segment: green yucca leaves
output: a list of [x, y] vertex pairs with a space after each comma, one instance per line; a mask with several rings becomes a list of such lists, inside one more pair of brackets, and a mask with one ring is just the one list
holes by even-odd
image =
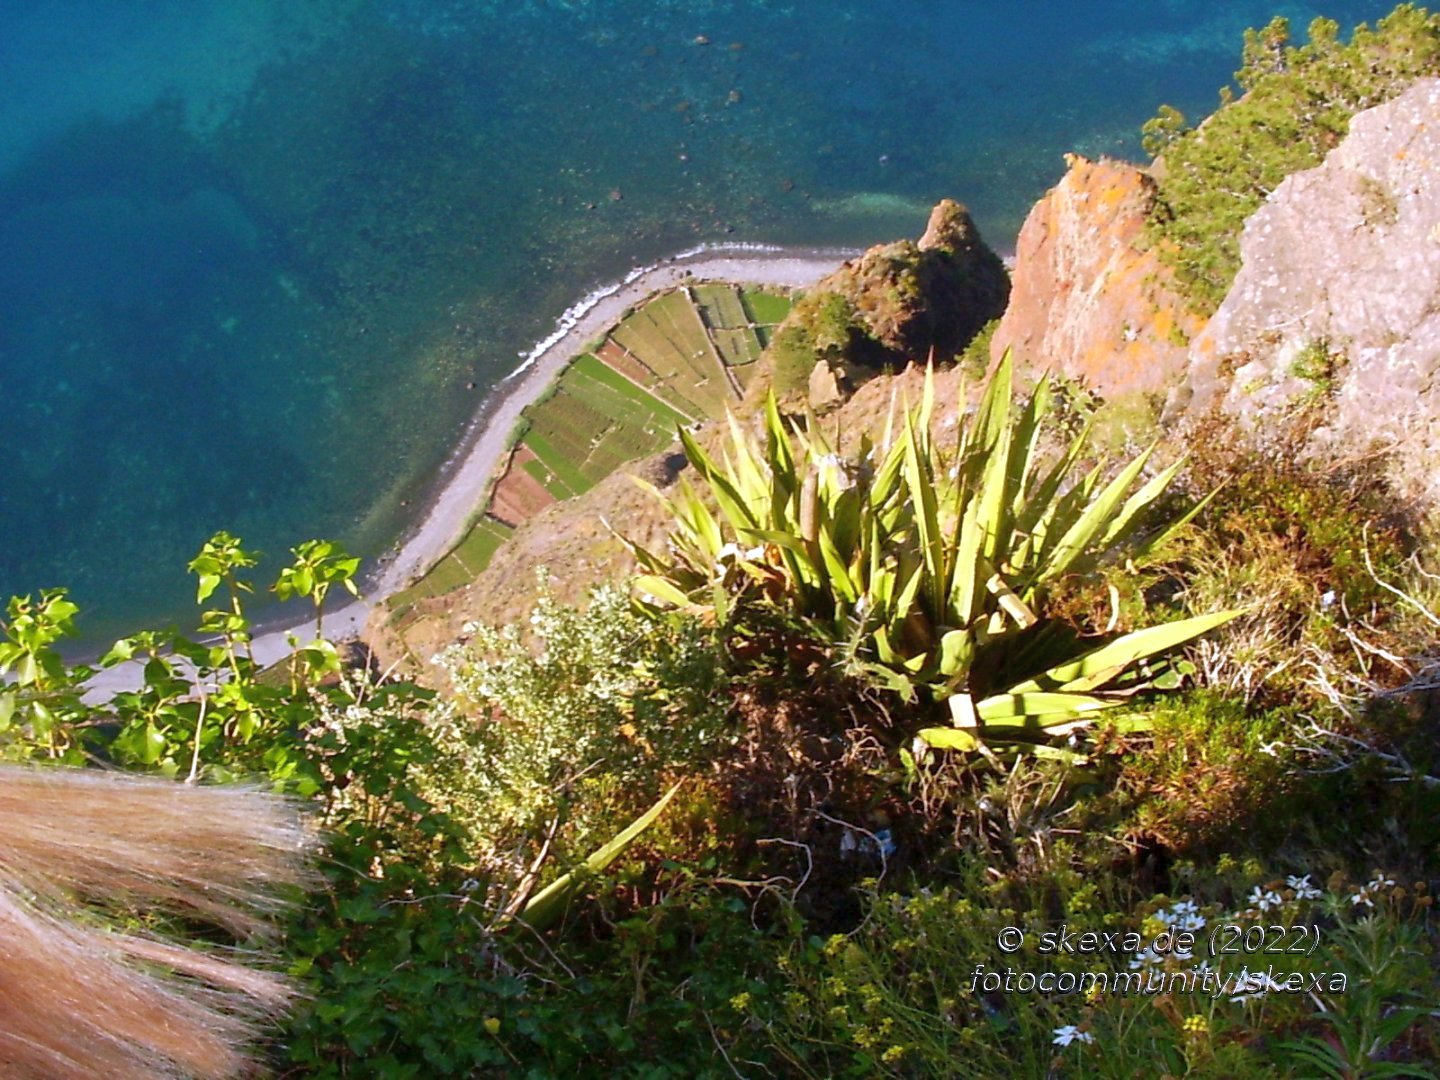
[[563, 875], [528, 900], [521, 912], [521, 918], [533, 929], [541, 930], [553, 925], [564, 913], [566, 907], [588, 876], [601, 873], [633, 844], [635, 840], [657, 820], [680, 789], [681, 783], [676, 783], [647, 811], [611, 840], [586, 858], [582, 867]]
[[1068, 575], [1090, 573], [1110, 558], [1146, 555], [1192, 518], [1199, 505], [1156, 537], [1142, 535], [1146, 515], [1184, 464], [1178, 461], [1141, 482], [1155, 447], [1151, 446], [1107, 479], [1100, 463], [1081, 474], [1089, 428], [1047, 455], [1043, 435], [1054, 395], [1048, 378], [1042, 379], [1022, 409], [1014, 407], [1012, 362], [1005, 355], [948, 454], [933, 445], [934, 381], [928, 372], [920, 406], [889, 418], [878, 446], [863, 438], [853, 456], [843, 457], [814, 426], [787, 425], [772, 397], [765, 406], [763, 443], [751, 438], [733, 416], [719, 463], [686, 432], [681, 435], [685, 455], [708, 486], [718, 517], [686, 482], [668, 505], [676, 522], [664, 557], [632, 546], [646, 573], [636, 586], [653, 601], [734, 620], [739, 629], [756, 605], [770, 609], [863, 672], [912, 701], [921, 694], [949, 703], [953, 726], [920, 731], [928, 745], [970, 750], [991, 744], [1043, 746], [1170, 671], [1160, 659], [1238, 614], [1224, 612], [1141, 630], [1094, 646], [1070, 634], [1038, 635], [1047, 588]]

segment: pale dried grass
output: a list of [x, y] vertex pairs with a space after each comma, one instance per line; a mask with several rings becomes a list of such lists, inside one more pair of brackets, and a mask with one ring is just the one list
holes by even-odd
[[0, 768], [0, 1076], [29, 1078], [231, 1077], [254, 1068], [245, 1048], [264, 1019], [278, 1014], [293, 997], [283, 977], [258, 967], [259, 953], [200, 951], [112, 930], [98, 915], [106, 904], [163, 912], [220, 926], [255, 942], [269, 936], [281, 886], [302, 882], [310, 837], [293, 808], [281, 799], [244, 787], [201, 787], [93, 770]]

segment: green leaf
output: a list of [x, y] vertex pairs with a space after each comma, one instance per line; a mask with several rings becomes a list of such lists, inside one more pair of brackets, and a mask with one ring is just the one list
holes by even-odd
[[1114, 477], [1098, 496], [1094, 497], [1078, 518], [1067, 530], [1052, 550], [1043, 571], [1037, 580], [1051, 580], [1063, 574], [1112, 521], [1121, 498], [1141, 472], [1152, 451], [1152, 447], [1140, 454]]
[[1050, 722], [1111, 708], [1126, 703], [1124, 699], [1106, 699], [1075, 693], [1033, 691], [1020, 693], [1014, 692], [991, 695], [976, 705], [976, 713], [989, 730], [989, 725], [1019, 718], [1035, 718], [1043, 720], [1041, 727]]
[[973, 637], [968, 630], [953, 630], [944, 634], [941, 639], [940, 672], [947, 678], [954, 678], [966, 674], [973, 659], [975, 650]]
[[1222, 485], [1215, 488], [1183, 515], [1136, 549], [1132, 556], [1133, 560], [1138, 563], [1163, 547], [1203, 511], [1222, 489]]
[[696, 442], [689, 432], [682, 429], [679, 434], [687, 459], [707, 480], [723, 512], [734, 527], [754, 527], [758, 524], [745, 502], [730, 480], [718, 469], [712, 460]]
[[1231, 609], [1134, 631], [1088, 652], [1073, 660], [1053, 667], [1037, 677], [1010, 688], [1010, 693], [1024, 693], [1043, 690], [1084, 691], [1097, 688], [1112, 679], [1135, 661], [1164, 653], [1218, 627], [1244, 613], [1244, 609]]
[[917, 433], [913, 417], [907, 415], [904, 442], [905, 451], [904, 468], [910, 501], [914, 512], [921, 558], [925, 566], [927, 599], [931, 605], [930, 610], [938, 612], [942, 607], [943, 599], [942, 592], [945, 566], [944, 543], [939, 524], [935, 487], [928, 457], [922, 456], [921, 437]]
[[221, 583], [222, 579], [219, 574], [208, 573], [200, 575], [197, 590], [196, 603], [202, 603], [211, 596]]
[[[529, 900], [522, 912], [522, 918], [534, 929], [543, 929], [553, 924], [561, 915], [582, 880], [578, 872], [570, 872], [559, 878]], [[584, 870], [591, 874], [602, 872], [617, 858], [660, 816], [681, 787], [681, 782], [675, 784], [656, 804], [608, 843], [594, 852], [585, 860]]]
[[291, 580], [295, 592], [302, 596], [309, 596], [314, 590], [315, 582], [312, 570], [308, 567], [302, 567], [296, 570]]
[[947, 749], [971, 752], [979, 750], [980, 742], [970, 730], [954, 727], [921, 728], [916, 735], [928, 745], [940, 749]]
[[638, 592], [645, 593], [682, 608], [689, 608], [692, 604], [690, 597], [667, 579], [656, 575], [645, 575], [635, 578], [634, 587]]

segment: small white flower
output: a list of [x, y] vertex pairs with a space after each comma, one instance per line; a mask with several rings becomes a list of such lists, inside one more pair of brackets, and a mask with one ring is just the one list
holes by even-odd
[[1066, 1025], [1053, 1030], [1053, 1045], [1067, 1047], [1072, 1043], [1093, 1043], [1093, 1034], [1081, 1031], [1076, 1025]]
[[1150, 945], [1143, 951], [1135, 956], [1130, 962], [1129, 966], [1132, 971], [1145, 966], [1155, 965], [1164, 963], [1165, 957], [1155, 950], [1154, 946]]
[[1323, 896], [1323, 892], [1311, 883], [1310, 874], [1301, 876], [1293, 875], [1286, 877], [1286, 885], [1295, 892], [1297, 900], [1310, 900], [1317, 899]]
[[1257, 885], [1248, 898], [1248, 902], [1262, 913], [1281, 906], [1284, 900], [1275, 890], [1267, 890]]
[[1177, 901], [1166, 911], [1159, 913], [1159, 917], [1171, 928], [1189, 932], [1193, 932], [1203, 929], [1207, 920], [1200, 914], [1198, 905], [1192, 900]]
[[1374, 907], [1374, 902], [1366, 888], [1350, 896], [1350, 901], [1352, 905], [1363, 905], [1372, 908]]
[[1264, 973], [1258, 972], [1253, 973], [1249, 972], [1248, 967], [1242, 967], [1241, 971], [1235, 976], [1233, 984], [1234, 992], [1230, 999], [1232, 1003], [1240, 1003], [1262, 997], [1266, 993], [1268, 978]]
[[1364, 887], [1367, 889], [1373, 891], [1386, 888], [1393, 888], [1397, 882], [1377, 872], [1376, 877]]
[[1336, 593], [1333, 589], [1325, 592], [1320, 599], [1320, 604], [1323, 609], [1327, 609], [1333, 606], [1337, 597]]

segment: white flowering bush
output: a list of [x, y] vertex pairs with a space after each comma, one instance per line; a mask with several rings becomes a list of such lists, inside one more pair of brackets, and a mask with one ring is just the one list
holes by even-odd
[[562, 605], [544, 591], [525, 627], [466, 626], [467, 638], [433, 658], [454, 684], [459, 715], [473, 726], [469, 784], [477, 797], [473, 811], [493, 845], [511, 844], [518, 834], [553, 833], [563, 824], [565, 838], [579, 844], [596, 832], [586, 800], [617, 800], [630, 810], [658, 795], [663, 774], [698, 758], [722, 736], [724, 713], [720, 666], [703, 631], [692, 620], [649, 617], [632, 603], [625, 588], [596, 588], [584, 609]]

